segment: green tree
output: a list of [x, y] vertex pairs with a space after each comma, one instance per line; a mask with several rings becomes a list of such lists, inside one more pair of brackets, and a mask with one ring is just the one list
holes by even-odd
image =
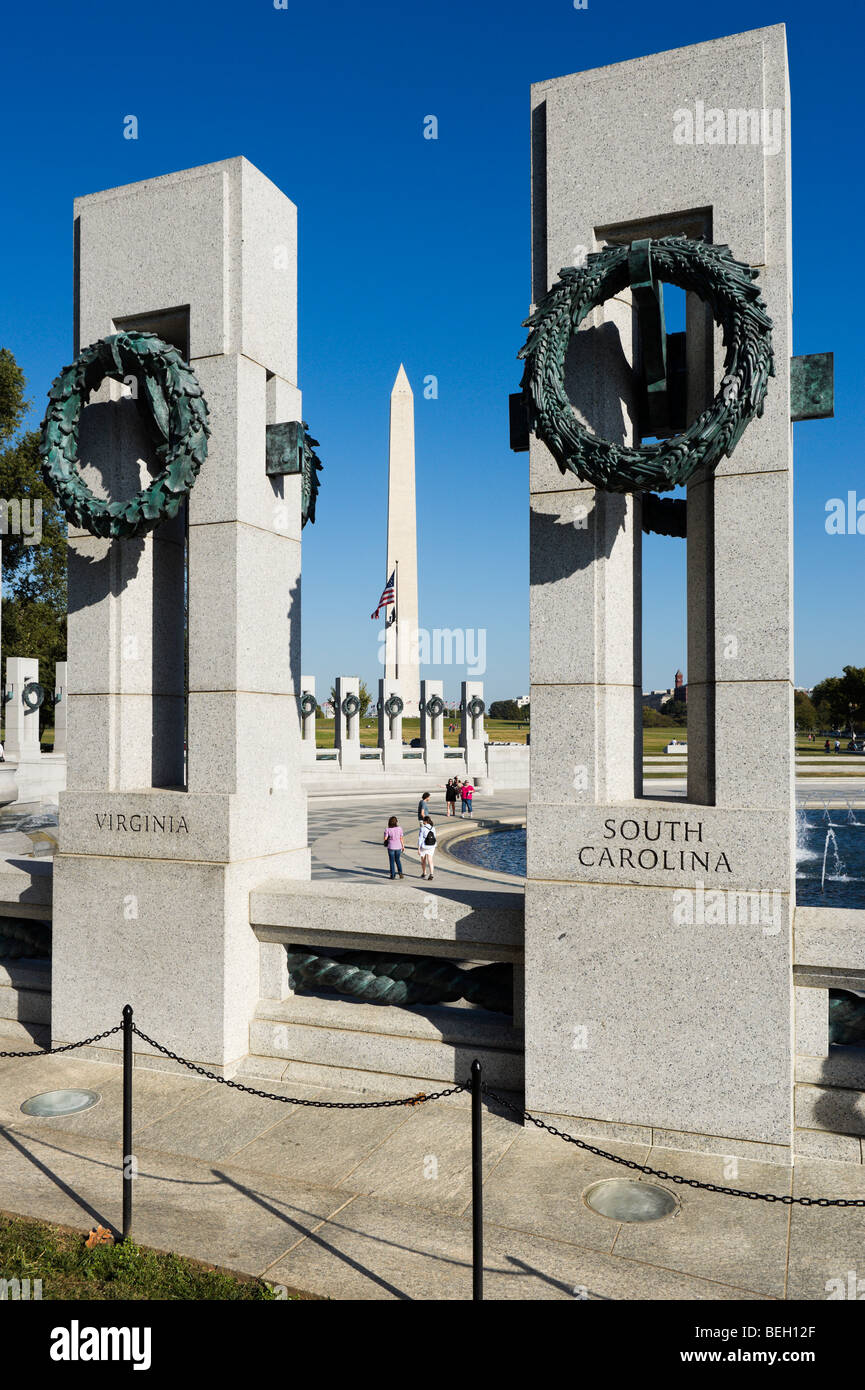
[[822, 723], [841, 728], [852, 727], [860, 731], [865, 725], [865, 667], [848, 666], [844, 666], [842, 677], [828, 677], [814, 687], [811, 698]]
[[[372, 702], [372, 697], [364, 681], [360, 680], [359, 685], [358, 696], [360, 700], [360, 717], [366, 717], [369, 707]], [[332, 703], [335, 711], [336, 707], [336, 689], [335, 684], [330, 687], [329, 699]]]
[[817, 711], [811, 698], [806, 691], [797, 689], [794, 693], [794, 720], [796, 728], [808, 731], [812, 730], [816, 727], [818, 719]]
[[[3, 656], [33, 656], [39, 660], [42, 679], [50, 689], [55, 662], [66, 658], [66, 522], [62, 510], [42, 478], [37, 431], [20, 431], [29, 404], [25, 397], [25, 379], [11, 352], [0, 348], [0, 496], [4, 504], [0, 513], [3, 591], [2, 624]], [[18, 518], [29, 518], [29, 526], [18, 526]]]
[[523, 720], [524, 714], [517, 705], [514, 699], [494, 701], [490, 704], [488, 713], [491, 719], [519, 722]]
[[644, 728], [658, 728], [663, 727], [670, 728], [677, 727], [675, 722], [668, 714], [663, 713], [648, 705], [643, 705], [642, 710], [642, 723]]

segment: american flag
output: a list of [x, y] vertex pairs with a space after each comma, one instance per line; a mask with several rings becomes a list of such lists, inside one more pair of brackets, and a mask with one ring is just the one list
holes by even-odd
[[395, 570], [387, 582], [383, 591], [376, 610], [371, 614], [371, 619], [376, 621], [382, 608], [384, 608], [395, 603]]

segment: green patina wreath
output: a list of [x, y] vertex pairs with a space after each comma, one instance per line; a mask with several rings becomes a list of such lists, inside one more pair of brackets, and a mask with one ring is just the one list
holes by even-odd
[[342, 701], [341, 708], [342, 712], [346, 718], [350, 718], [357, 714], [361, 707], [361, 702], [357, 694], [349, 692]]
[[32, 681], [28, 681], [23, 687], [21, 694], [22, 703], [25, 709], [29, 712], [33, 712], [41, 707], [44, 701], [45, 695], [44, 687], [38, 682]]
[[474, 696], [469, 702], [467, 708], [469, 715], [474, 719], [480, 718], [485, 712], [486, 707], [484, 702], [479, 696]]
[[563, 473], [570, 471], [592, 486], [615, 492], [667, 491], [689, 480], [699, 468], [716, 465], [722, 457], [731, 455], [749, 421], [763, 412], [768, 377], [774, 375], [771, 320], [767, 314], [753, 268], [734, 259], [729, 247], [712, 245], [684, 237], [672, 236], [651, 240], [650, 251], [655, 277], [696, 293], [708, 303], [722, 331], [725, 353], [723, 384], [713, 403], [687, 430], [673, 438], [632, 448], [600, 439], [578, 421], [564, 387], [565, 359], [570, 340], [591, 310], [630, 285], [628, 245], [611, 246], [589, 255], [585, 266], [564, 268], [556, 282], [524, 325], [532, 331], [518, 356], [525, 361], [522, 387], [531, 431], [546, 444]]
[[317, 703], [315, 695], [310, 692], [304, 692], [301, 697], [300, 702], [300, 708], [304, 717], [310, 717], [317, 709]]
[[445, 708], [443, 700], [437, 695], [432, 695], [426, 703], [425, 710], [426, 715], [431, 718], [435, 718], [442, 715]]
[[[150, 333], [119, 333], [104, 338], [83, 350], [72, 365], [64, 369], [52, 385], [40, 443], [43, 475], [70, 522], [101, 538], [130, 537], [145, 533], [163, 520], [176, 517], [207, 455], [208, 408], [193, 369], [184, 361], [178, 349]], [[150, 430], [162, 468], [149, 486], [125, 502], [108, 502], [96, 497], [78, 473], [78, 433], [81, 412], [89, 396], [106, 377], [121, 381], [134, 377], [138, 384], [136, 403]]]
[[389, 719], [393, 719], [402, 713], [404, 709], [404, 702], [399, 695], [393, 694], [384, 702], [383, 710]]

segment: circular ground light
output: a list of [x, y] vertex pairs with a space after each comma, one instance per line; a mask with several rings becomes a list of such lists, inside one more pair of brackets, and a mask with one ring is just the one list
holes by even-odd
[[665, 1188], [645, 1182], [626, 1179], [606, 1179], [591, 1185], [583, 1194], [583, 1200], [592, 1211], [602, 1216], [619, 1222], [632, 1223], [645, 1223], [660, 1220], [676, 1213], [679, 1209], [679, 1204], [674, 1194]]
[[22, 1112], [29, 1115], [44, 1117], [52, 1117], [73, 1114], [90, 1108], [98, 1103], [102, 1097], [96, 1091], [81, 1089], [64, 1089], [41, 1093], [25, 1101], [20, 1107]]

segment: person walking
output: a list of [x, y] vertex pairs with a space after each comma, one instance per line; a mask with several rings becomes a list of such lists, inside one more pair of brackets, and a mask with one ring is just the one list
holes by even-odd
[[433, 858], [437, 841], [434, 830], [434, 823], [427, 815], [419, 825], [418, 846], [418, 851], [421, 859], [422, 879], [428, 877], [429, 881], [433, 881]]
[[405, 847], [403, 833], [396, 816], [391, 816], [384, 836], [384, 844], [388, 852], [391, 881], [397, 876], [401, 879], [404, 877], [402, 869], [401, 854]]
[[417, 811], [417, 816], [418, 822], [421, 822], [427, 814], [427, 804], [430, 798], [430, 792], [424, 792], [418, 804]]
[[455, 817], [455, 810], [457, 795], [455, 778], [450, 778], [447, 783], [445, 789], [446, 816], [450, 816]]
[[460, 790], [461, 800], [461, 817], [467, 815], [471, 817], [472, 813], [473, 787], [472, 783], [467, 781], [463, 783]]

